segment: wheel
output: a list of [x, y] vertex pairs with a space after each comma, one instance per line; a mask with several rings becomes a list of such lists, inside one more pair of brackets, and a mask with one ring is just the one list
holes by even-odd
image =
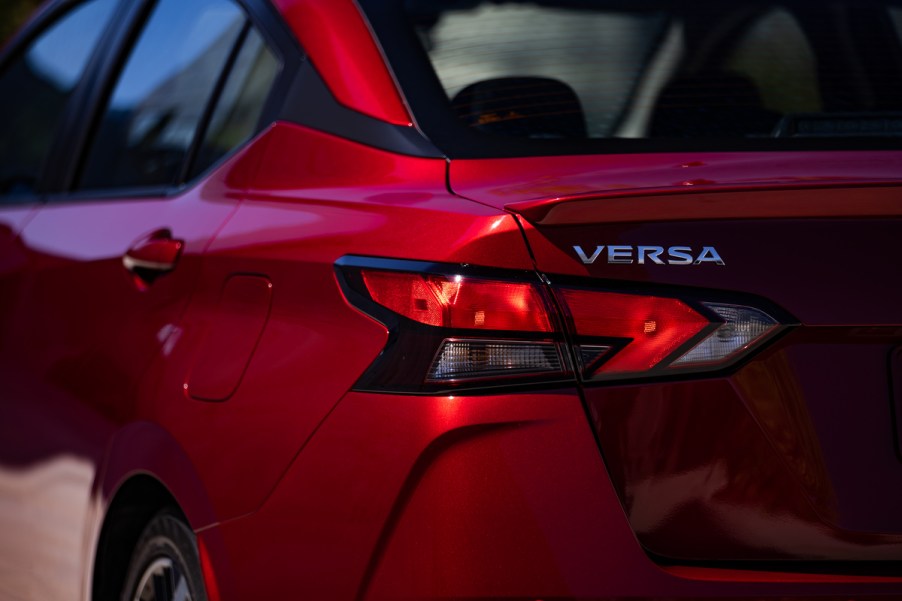
[[167, 510], [155, 515], [144, 530], [133, 552], [121, 597], [121, 601], [207, 601], [200, 565], [196, 539], [193, 533], [183, 521]]

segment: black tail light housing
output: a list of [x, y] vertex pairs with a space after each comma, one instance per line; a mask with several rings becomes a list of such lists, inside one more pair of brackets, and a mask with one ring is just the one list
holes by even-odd
[[761, 300], [723, 299], [722, 293], [701, 294], [679, 290], [654, 291], [569, 281], [552, 283], [536, 272], [497, 270], [470, 266], [348, 256], [335, 263], [338, 283], [351, 305], [386, 326], [390, 335], [385, 349], [358, 381], [354, 389], [363, 390], [434, 394], [455, 390], [574, 382], [577, 377], [586, 382], [677, 376], [688, 373], [715, 372], [733, 365], [785, 329], [791, 320], [780, 310]]

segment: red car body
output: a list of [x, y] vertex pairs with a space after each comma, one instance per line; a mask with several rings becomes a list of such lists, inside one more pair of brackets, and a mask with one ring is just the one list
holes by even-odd
[[[208, 599], [753, 599], [846, 600], [902, 598], [902, 476], [897, 417], [902, 409], [902, 288], [900, 281], [902, 150], [705, 151], [462, 159], [378, 147], [317, 125], [280, 118], [193, 184], [159, 196], [74, 196], [62, 187], [0, 210], [0, 382], [0, 597], [102, 599], [117, 597], [130, 551], [150, 515], [174, 505], [195, 532]], [[563, 288], [755, 306], [778, 319], [781, 330], [738, 362], [710, 373], [636, 375], [595, 383], [576, 375], [473, 390], [391, 390], [357, 384], [394, 341], [392, 328], [355, 302], [343, 277], [348, 257], [426, 263], [438, 274], [481, 268], [498, 282], [539, 280], [561, 348], [572, 348], [575, 318], [550, 299]], [[368, 22], [354, 0], [274, 0], [277, 11], [339, 106], [400, 139], [421, 135]], [[713, 246], [725, 264], [587, 263], [576, 255], [613, 241], [624, 246]], [[134, 266], [170, 271], [150, 278]]]

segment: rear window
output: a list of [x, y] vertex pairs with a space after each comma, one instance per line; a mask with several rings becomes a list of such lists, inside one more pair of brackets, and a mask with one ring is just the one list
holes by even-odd
[[[659, 13], [637, 14], [571, 10], [519, 4], [485, 4], [471, 10], [449, 11], [435, 22], [420, 20], [415, 26], [428, 52], [429, 58], [456, 113], [467, 123], [480, 129], [503, 131], [514, 126], [513, 122], [525, 117], [526, 109], [532, 109], [532, 119], [543, 118], [547, 128], [541, 135], [576, 135], [583, 132], [592, 137], [610, 136], [617, 131], [645, 66], [668, 27], [667, 15]], [[581, 108], [585, 127], [573, 127]], [[604, 72], [599, 71], [595, 57], [603, 57]]]
[[902, 135], [902, 60], [899, 6], [891, 2], [661, 2], [609, 0], [513, 1], [364, 0], [363, 4], [419, 123], [434, 142], [453, 155], [509, 155], [563, 152], [696, 148], [727, 149], [774, 148], [897, 147]]

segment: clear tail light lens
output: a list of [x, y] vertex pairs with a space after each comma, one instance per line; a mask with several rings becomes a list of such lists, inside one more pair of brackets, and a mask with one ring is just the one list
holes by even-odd
[[762, 311], [751, 307], [707, 302], [702, 304], [725, 320], [711, 333], [695, 346], [672, 363], [672, 367], [685, 367], [716, 364], [730, 360], [775, 331], [780, 326], [777, 321]]
[[562, 359], [557, 346], [551, 342], [533, 342], [463, 339], [445, 339], [431, 367], [427, 378], [428, 382], [448, 382], [499, 377], [507, 377], [518, 374], [559, 373], [563, 371]]

